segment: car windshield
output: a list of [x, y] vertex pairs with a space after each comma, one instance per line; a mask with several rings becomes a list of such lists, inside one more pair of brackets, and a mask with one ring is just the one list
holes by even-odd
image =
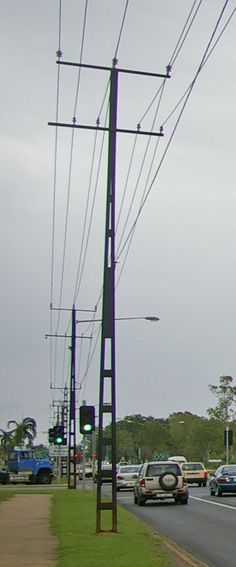
[[166, 463], [161, 464], [157, 463], [152, 463], [147, 467], [147, 471], [146, 475], [149, 476], [159, 476], [164, 473], [167, 472], [173, 473], [179, 475], [181, 474], [180, 471], [178, 464], [171, 463], [171, 464]]

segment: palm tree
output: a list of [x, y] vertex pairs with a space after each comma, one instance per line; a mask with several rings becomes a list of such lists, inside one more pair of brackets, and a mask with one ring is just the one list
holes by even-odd
[[8, 448], [10, 448], [13, 444], [13, 435], [11, 431], [6, 431], [2, 429], [0, 429], [0, 445], [4, 452], [4, 458], [6, 458]]
[[36, 420], [30, 417], [25, 417], [20, 423], [14, 420], [10, 420], [7, 424], [8, 428], [14, 426], [10, 432], [15, 445], [19, 446], [24, 445], [27, 441], [27, 445], [31, 447], [34, 438], [36, 437], [37, 433]]

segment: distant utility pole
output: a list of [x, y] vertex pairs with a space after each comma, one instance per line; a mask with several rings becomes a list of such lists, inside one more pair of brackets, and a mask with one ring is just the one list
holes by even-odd
[[[69, 425], [67, 421], [68, 413], [68, 390], [66, 385], [64, 389], [64, 410], [61, 417], [61, 423], [64, 427], [64, 431], [66, 432], [66, 437], [68, 445], [68, 489], [76, 489], [76, 455], [77, 451], [76, 442], [76, 339], [82, 337], [76, 335], [76, 313], [77, 311], [74, 305], [71, 311], [72, 316], [71, 321], [71, 335], [55, 334], [46, 334], [45, 338], [51, 337], [60, 338], [71, 338], [71, 344], [70, 348], [71, 352], [70, 385], [69, 392]], [[70, 311], [69, 309], [60, 308], [60, 309], [51, 307], [51, 309]], [[83, 339], [91, 339], [91, 337], [87, 337], [83, 335]], [[78, 310], [81, 311], [89, 311], [94, 312], [94, 310]], [[57, 417], [57, 424], [59, 419], [59, 414]]]
[[[170, 67], [167, 67], [167, 74], [152, 73], [116, 68], [118, 60], [114, 59], [112, 68], [85, 64], [57, 61], [58, 64], [84, 68], [96, 69], [110, 72], [110, 93], [109, 116], [109, 128], [98, 126], [78, 125], [74, 116], [72, 124], [49, 122], [49, 125], [73, 128], [80, 128], [105, 131], [109, 131], [108, 154], [107, 187], [105, 239], [103, 286], [102, 334], [101, 339], [100, 383], [99, 394], [99, 418], [98, 443], [97, 503], [96, 526], [96, 532], [102, 532], [101, 515], [102, 510], [111, 510], [112, 515], [111, 528], [112, 533], [117, 531], [117, 503], [116, 480], [116, 388], [115, 365], [115, 192], [116, 170], [116, 138], [117, 132], [154, 136], [163, 136], [163, 132], [150, 132], [138, 130], [130, 130], [117, 128], [117, 109], [118, 77], [119, 73], [124, 73], [164, 78], [169, 78]], [[112, 497], [111, 501], [102, 500], [102, 469], [103, 451], [106, 451], [106, 447], [110, 447], [111, 451], [112, 471]], [[111, 437], [106, 437], [104, 431], [105, 427], [104, 420], [105, 416], [110, 416], [111, 428]], [[108, 397], [105, 401], [105, 392]]]
[[71, 361], [70, 384], [70, 398], [69, 421], [69, 442], [68, 457], [69, 461], [68, 472], [68, 488], [71, 489], [71, 488], [76, 489], [76, 426], [76, 370], [75, 372], [76, 364], [76, 313], [75, 308], [73, 305], [72, 314], [72, 319], [71, 342]]

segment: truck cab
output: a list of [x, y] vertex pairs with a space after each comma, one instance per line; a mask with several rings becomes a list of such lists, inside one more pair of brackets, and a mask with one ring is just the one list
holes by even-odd
[[8, 482], [15, 483], [46, 484], [50, 484], [54, 475], [53, 472], [52, 466], [48, 458], [36, 458], [34, 451], [35, 450], [23, 448], [16, 448], [10, 451], [6, 467], [6, 470], [8, 474]]

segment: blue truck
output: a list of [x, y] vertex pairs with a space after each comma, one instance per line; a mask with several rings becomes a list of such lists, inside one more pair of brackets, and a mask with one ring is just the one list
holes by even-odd
[[15, 448], [9, 452], [7, 462], [4, 468], [0, 472], [0, 483], [5, 484], [11, 483], [12, 484], [22, 483], [29, 484], [51, 484], [54, 474], [53, 467], [48, 457], [38, 458], [33, 449]]

